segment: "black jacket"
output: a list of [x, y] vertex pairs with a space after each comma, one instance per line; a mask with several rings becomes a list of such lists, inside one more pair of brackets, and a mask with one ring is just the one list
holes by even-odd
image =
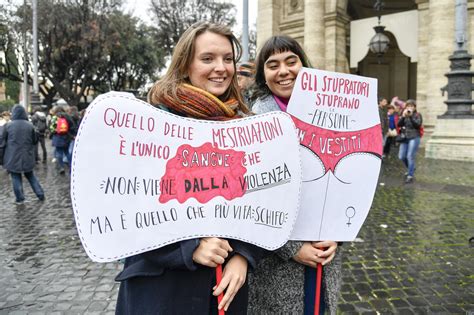
[[18, 173], [29, 172], [33, 170], [35, 165], [35, 144], [38, 142], [35, 130], [31, 122], [28, 121], [27, 114], [24, 108], [20, 105], [15, 105], [12, 110], [12, 120], [5, 125], [4, 126], [3, 134], [1, 138], [0, 151], [3, 149], [3, 166], [7, 171]]
[[417, 137], [420, 137], [420, 128], [422, 125], [422, 118], [421, 114], [415, 111], [411, 116], [403, 117], [403, 116], [399, 119], [398, 123], [398, 127], [400, 127], [402, 132], [405, 132], [407, 139], [413, 139]]

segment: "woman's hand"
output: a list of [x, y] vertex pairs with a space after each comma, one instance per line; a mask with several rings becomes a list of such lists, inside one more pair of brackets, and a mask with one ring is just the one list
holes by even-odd
[[318, 257], [325, 259], [322, 263], [323, 266], [331, 262], [336, 254], [337, 244], [335, 241], [321, 241], [317, 242], [313, 242], [311, 243], [313, 247], [315, 247], [318, 251]]
[[316, 268], [317, 264], [317, 263], [321, 263], [325, 260], [323, 259], [318, 257], [318, 253], [321, 252], [321, 251], [314, 247], [313, 247], [311, 242], [305, 242], [293, 258], [296, 261], [301, 264]]
[[224, 295], [218, 307], [219, 310], [223, 308], [227, 311], [236, 294], [245, 282], [247, 273], [248, 262], [242, 255], [236, 254], [229, 260], [224, 269], [222, 279], [220, 283], [213, 288], [214, 292], [213, 293], [214, 296], [218, 296], [225, 290], [226, 290]]
[[316, 268], [318, 263], [325, 265], [331, 261], [334, 257], [337, 247], [337, 243], [333, 241], [323, 241], [319, 242], [305, 242], [304, 244], [293, 258], [297, 262], [311, 267]]
[[215, 267], [220, 264], [223, 264], [225, 260], [228, 256], [228, 252], [233, 251], [227, 240], [218, 238], [202, 238], [198, 246], [193, 253], [193, 261], [202, 265], [210, 267]]

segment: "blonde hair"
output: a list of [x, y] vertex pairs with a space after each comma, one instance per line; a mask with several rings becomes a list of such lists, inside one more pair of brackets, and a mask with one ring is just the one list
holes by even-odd
[[[235, 70], [237, 61], [240, 59], [242, 50], [241, 46], [237, 39], [232, 32], [227, 26], [206, 22], [198, 22], [189, 27], [182, 35], [179, 40], [174, 49], [170, 65], [166, 73], [163, 78], [155, 83], [148, 93], [148, 102], [154, 105], [162, 103], [166, 96], [178, 99], [177, 94], [178, 85], [185, 83], [191, 84], [188, 77], [188, 71], [193, 59], [195, 50], [195, 41], [198, 36], [206, 32], [210, 32], [216, 34], [221, 35], [229, 39], [232, 47], [233, 55], [233, 65]], [[238, 102], [240, 110], [247, 114], [249, 110], [243, 101], [238, 84], [236, 71], [234, 73], [231, 83], [226, 92], [219, 98], [224, 102], [234, 97]]]

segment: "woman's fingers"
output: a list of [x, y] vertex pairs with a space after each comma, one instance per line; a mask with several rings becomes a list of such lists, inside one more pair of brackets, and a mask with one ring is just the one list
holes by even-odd
[[227, 240], [216, 238], [202, 238], [197, 249], [193, 252], [193, 260], [198, 263], [210, 267], [215, 267], [219, 264], [223, 264], [225, 260], [228, 256], [228, 252], [232, 250]]
[[293, 258], [293, 259], [302, 264], [312, 267], [316, 267], [317, 263], [321, 263], [325, 260], [322, 258], [318, 257], [318, 249], [312, 246], [313, 245], [309, 242], [305, 242], [294, 257]]
[[336, 251], [332, 252], [332, 254], [328, 257], [326, 259], [322, 264], [323, 265], [325, 265], [331, 262], [335, 256], [336, 252], [334, 252]]
[[233, 250], [228, 241], [223, 239], [219, 239], [222, 241], [221, 248], [222, 248], [228, 252], [232, 252]]
[[231, 277], [227, 277], [225, 272], [224, 271], [223, 276], [220, 282], [214, 289], [213, 295], [217, 296], [221, 294], [227, 287], [228, 286], [231, 279], [229, 278]]
[[312, 246], [316, 248], [322, 249], [326, 249], [332, 247], [336, 248], [337, 246], [337, 242], [333, 241], [314, 241], [316, 242], [311, 242]]
[[225, 293], [221, 301], [218, 306], [219, 309], [223, 309], [227, 311], [228, 308], [239, 290], [245, 282], [247, 271], [247, 266], [248, 264], [245, 258], [239, 255], [236, 255], [231, 258], [227, 264], [224, 269], [223, 276], [221, 281], [217, 287], [215, 287], [213, 294], [216, 296], [220, 295], [225, 289]]
[[209, 244], [208, 245], [209, 250], [212, 250], [215, 254], [219, 255], [224, 258], [227, 258], [229, 252], [233, 251], [230, 245], [227, 240], [223, 239], [215, 238], [209, 238], [205, 241]]
[[221, 256], [217, 255], [213, 255], [209, 257], [209, 260], [218, 265], [222, 265], [225, 261], [225, 260], [226, 259]]
[[214, 237], [209, 248], [210, 254], [209, 259], [215, 263], [218, 264], [223, 264], [225, 260], [228, 256], [229, 255], [228, 251], [231, 250], [229, 243], [225, 240], [219, 239]]
[[238, 291], [241, 288], [245, 281], [245, 277], [239, 274], [232, 274], [228, 273], [224, 275], [220, 285], [215, 289], [214, 295], [219, 296], [225, 289], [225, 293], [221, 301], [218, 306], [219, 309], [224, 309], [226, 312]]
[[318, 261], [324, 265], [325, 265], [331, 262], [335, 255], [337, 247], [337, 243], [334, 241], [322, 241], [318, 242], [312, 242], [312, 246], [316, 249], [317, 253], [317, 257], [322, 258], [322, 261]]
[[234, 277], [230, 282], [228, 287], [227, 288], [223, 298], [221, 302], [218, 307], [218, 309], [224, 309], [226, 312], [230, 305], [241, 286], [242, 286], [243, 282], [241, 284], [239, 279]]
[[219, 256], [225, 259], [226, 258], [227, 258], [229, 254], [228, 251], [220, 247], [216, 247], [212, 249], [211, 249], [214, 254]]

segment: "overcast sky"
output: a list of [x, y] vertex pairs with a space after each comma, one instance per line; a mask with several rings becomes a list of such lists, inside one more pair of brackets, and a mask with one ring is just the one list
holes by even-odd
[[[134, 15], [145, 21], [149, 22], [150, 20], [148, 14], [149, 12], [150, 0], [125, 0], [127, 11], [133, 12]], [[233, 2], [237, 9], [237, 18], [236, 16], [237, 24], [234, 29], [234, 33], [241, 34], [243, 0], [224, 0], [222, 1]], [[249, 21], [248, 21], [250, 29], [256, 29], [256, 22], [257, 8], [258, 0], [249, 0]]]

